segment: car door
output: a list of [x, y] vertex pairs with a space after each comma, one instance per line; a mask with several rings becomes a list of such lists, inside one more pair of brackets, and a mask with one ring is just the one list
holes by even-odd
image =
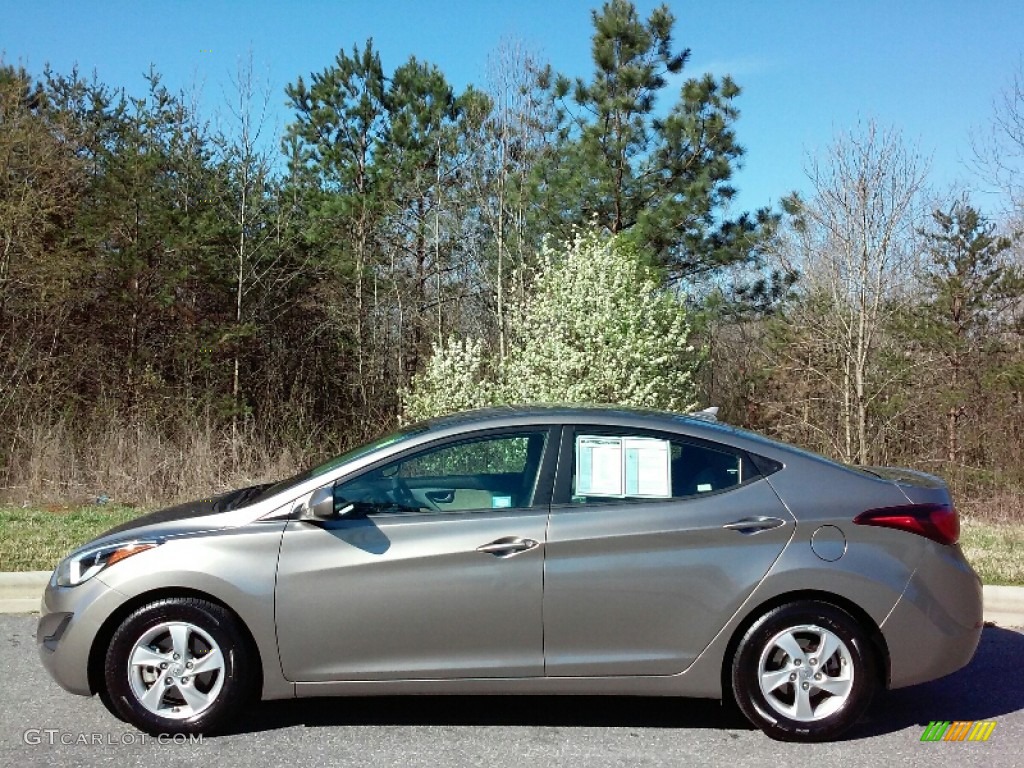
[[544, 537], [560, 430], [546, 427], [494, 430], [460, 439], [446, 439], [370, 467], [334, 486], [335, 507], [350, 514], [332, 521], [289, 521], [282, 539], [276, 593], [276, 616], [280, 656], [285, 677], [295, 681], [434, 679], [537, 676], [543, 673], [542, 612]]
[[550, 676], [663, 675], [685, 671], [769, 570], [792, 535], [795, 522], [748, 456], [741, 451], [669, 433], [581, 426], [565, 429], [546, 552], [544, 609], [545, 671]]

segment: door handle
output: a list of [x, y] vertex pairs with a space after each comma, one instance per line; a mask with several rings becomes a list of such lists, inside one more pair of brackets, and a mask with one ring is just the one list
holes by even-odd
[[534, 540], [515, 537], [504, 537], [493, 542], [477, 547], [476, 551], [483, 553], [493, 554], [498, 557], [508, 557], [534, 548], [538, 546], [538, 542]]
[[749, 535], [776, 528], [785, 524], [785, 521], [776, 517], [759, 516], [746, 518], [729, 523], [722, 526], [724, 529], [737, 531], [745, 535]]
[[436, 490], [434, 491], [428, 491], [425, 495], [428, 500], [435, 503], [448, 504], [453, 503], [455, 496], [455, 490]]

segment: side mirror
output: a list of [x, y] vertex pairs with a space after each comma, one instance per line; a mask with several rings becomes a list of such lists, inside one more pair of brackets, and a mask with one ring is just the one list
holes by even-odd
[[317, 519], [333, 519], [337, 517], [334, 507], [334, 499], [333, 486], [328, 486], [317, 489], [313, 492], [307, 507], [307, 515]]

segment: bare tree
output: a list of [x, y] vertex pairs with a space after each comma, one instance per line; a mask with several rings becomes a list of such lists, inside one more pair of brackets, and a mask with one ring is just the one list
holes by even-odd
[[1006, 196], [1018, 215], [1024, 212], [1024, 58], [1022, 58], [1009, 83], [993, 101], [993, 112], [986, 126], [972, 138], [973, 167], [987, 185]]
[[832, 391], [838, 399], [839, 429], [835, 447], [845, 460], [866, 463], [872, 453], [869, 436], [869, 409], [891, 383], [877, 365], [885, 327], [896, 308], [899, 295], [908, 285], [921, 250], [916, 230], [920, 196], [927, 172], [925, 161], [906, 146], [899, 132], [870, 123], [841, 136], [821, 155], [810, 160], [807, 170], [814, 197], [799, 206], [792, 239], [805, 275], [805, 299], [797, 319], [802, 325], [802, 349], [795, 359], [818, 384], [812, 391]]
[[246, 322], [245, 297], [267, 274], [276, 258], [270, 252], [274, 242], [274, 230], [263, 225], [272, 217], [269, 192], [272, 172], [271, 142], [263, 140], [270, 94], [269, 84], [257, 82], [251, 49], [246, 57], [239, 59], [236, 71], [231, 77], [233, 91], [225, 99], [232, 123], [230, 135], [223, 134], [218, 138], [225, 183], [220, 202], [236, 234], [233, 250], [235, 265], [235, 290], [232, 386], [232, 443], [236, 452], [238, 444], [238, 416], [241, 410], [240, 337], [244, 335]]
[[519, 40], [506, 37], [489, 58], [487, 72], [487, 91], [492, 103], [491, 112], [474, 137], [473, 166], [467, 174], [481, 222], [489, 233], [494, 246], [493, 267], [479, 269], [477, 273], [488, 278], [487, 292], [495, 297], [493, 307], [499, 357], [505, 358], [507, 343], [507, 325], [510, 306], [522, 300], [522, 291], [516, 292], [510, 281], [515, 274], [522, 279], [525, 272], [523, 268], [531, 251], [528, 241], [526, 208], [528, 178], [532, 167], [540, 154], [548, 150], [548, 131], [553, 130], [553, 119], [549, 106], [538, 90], [537, 77], [542, 68], [538, 56]]

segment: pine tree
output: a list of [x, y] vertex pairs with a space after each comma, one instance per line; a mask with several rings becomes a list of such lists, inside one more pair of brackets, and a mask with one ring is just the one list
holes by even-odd
[[924, 349], [932, 353], [943, 370], [939, 377], [946, 419], [946, 461], [955, 468], [961, 457], [960, 431], [963, 420], [971, 412], [971, 401], [976, 398], [983, 373], [998, 365], [998, 351], [1003, 345], [1002, 332], [1007, 330], [1001, 310], [1020, 297], [1024, 286], [1022, 275], [1007, 262], [1006, 256], [1013, 243], [1010, 239], [997, 233], [995, 225], [964, 199], [955, 201], [947, 210], [935, 210], [932, 214], [932, 227], [924, 232], [928, 247], [928, 261], [924, 285], [930, 298], [917, 307], [913, 334]]
[[741, 91], [729, 75], [718, 79], [709, 74], [683, 81], [674, 104], [660, 117], [659, 99], [665, 98], [688, 62], [690, 50], [676, 48], [672, 34], [675, 18], [666, 6], [658, 7], [643, 21], [630, 0], [610, 0], [592, 14], [594, 27], [592, 50], [594, 72], [588, 81], [545, 72], [541, 79], [556, 106], [560, 120], [560, 147], [552, 161], [539, 167], [534, 183], [541, 213], [554, 231], [566, 238], [573, 225], [597, 225], [612, 233], [624, 233], [668, 268], [671, 279], [703, 278], [729, 265], [757, 260], [762, 232], [775, 222], [767, 209], [729, 219], [724, 211], [737, 192], [730, 182], [744, 151], [735, 138], [734, 124], [739, 114], [734, 102]]

